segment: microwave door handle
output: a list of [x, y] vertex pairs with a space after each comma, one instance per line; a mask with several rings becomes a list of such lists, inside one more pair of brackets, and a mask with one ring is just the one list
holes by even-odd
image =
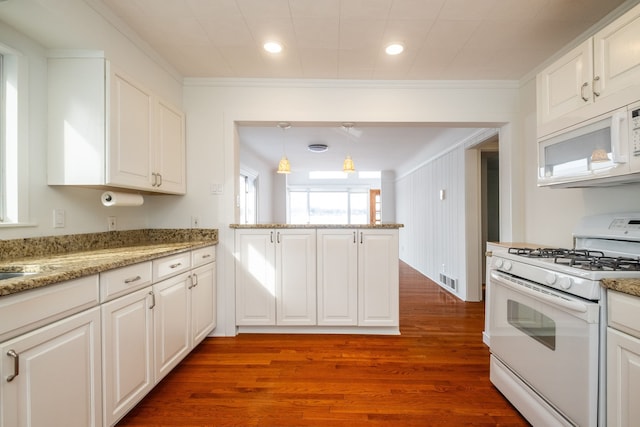
[[615, 163], [628, 163], [628, 156], [626, 151], [623, 147], [627, 147], [627, 135], [626, 131], [627, 111], [619, 111], [612, 116], [611, 121], [611, 137], [612, 161]]

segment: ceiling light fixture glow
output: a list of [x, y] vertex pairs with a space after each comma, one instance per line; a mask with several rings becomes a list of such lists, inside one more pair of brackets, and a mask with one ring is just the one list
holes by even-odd
[[282, 44], [274, 41], [267, 41], [263, 46], [266, 51], [270, 53], [280, 53], [283, 49], [283, 48]]
[[404, 51], [404, 47], [402, 44], [398, 43], [391, 43], [393, 44], [389, 44], [385, 49], [385, 52], [389, 55], [397, 55], [403, 52]]

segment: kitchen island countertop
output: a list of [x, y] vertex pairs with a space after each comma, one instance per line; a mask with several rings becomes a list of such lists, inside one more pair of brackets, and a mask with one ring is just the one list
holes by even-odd
[[20, 239], [0, 241], [0, 270], [7, 272], [24, 272], [32, 274], [0, 281], [0, 297], [65, 281], [189, 250], [218, 244], [217, 229], [172, 230], [140, 230]]

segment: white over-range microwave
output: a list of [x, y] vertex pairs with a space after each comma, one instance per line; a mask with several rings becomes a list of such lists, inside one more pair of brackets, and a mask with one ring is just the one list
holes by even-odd
[[630, 182], [640, 182], [640, 101], [547, 136], [538, 140], [538, 185], [569, 188], [613, 185]]

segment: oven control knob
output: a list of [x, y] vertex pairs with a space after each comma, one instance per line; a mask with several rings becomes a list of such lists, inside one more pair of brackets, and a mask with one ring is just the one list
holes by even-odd
[[548, 273], [545, 278], [546, 283], [549, 285], [553, 285], [556, 281], [557, 276], [553, 273]]
[[572, 285], [572, 279], [568, 277], [561, 277], [558, 282], [559, 286], [563, 289], [569, 289]]
[[503, 266], [503, 260], [500, 258], [496, 258], [494, 262], [495, 267], [500, 268]]
[[512, 263], [510, 261], [506, 260], [505, 259], [503, 267], [505, 271], [510, 271], [512, 267]]

